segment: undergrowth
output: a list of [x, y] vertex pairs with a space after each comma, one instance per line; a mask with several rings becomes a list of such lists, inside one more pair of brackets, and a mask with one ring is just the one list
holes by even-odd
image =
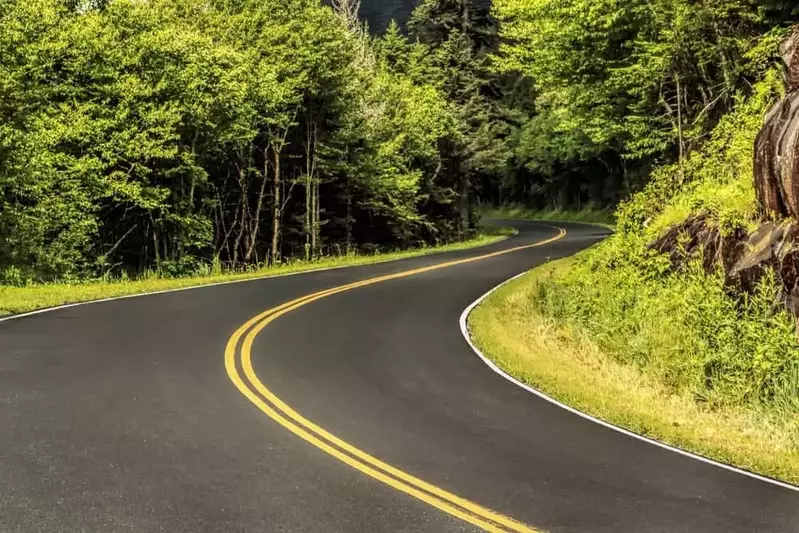
[[291, 261], [272, 266], [251, 267], [244, 271], [232, 271], [219, 264], [204, 265], [191, 275], [178, 275], [168, 270], [146, 272], [141, 278], [131, 279], [124, 276], [114, 278], [106, 277], [89, 281], [78, 281], [62, 280], [50, 283], [0, 284], [0, 316], [21, 313], [71, 303], [175, 289], [216, 283], [265, 277], [329, 268], [364, 265], [425, 255], [433, 253], [460, 250], [486, 245], [499, 241], [515, 233], [515, 229], [504, 227], [487, 227], [469, 240], [435, 247], [431, 246], [385, 253], [365, 254], [355, 254], [326, 257], [311, 261]]
[[739, 100], [736, 110], [722, 119], [702, 149], [682, 163], [658, 169], [648, 187], [618, 209], [617, 233], [580, 259], [571, 270], [539, 281], [533, 298], [536, 311], [563, 324], [580, 328], [596, 342], [601, 350], [619, 362], [637, 367], [676, 393], [690, 393], [698, 404], [712, 410], [724, 406], [739, 406], [792, 418], [799, 414], [799, 350], [794, 319], [777, 305], [777, 287], [773, 274], [767, 275], [753, 295], [738, 294], [725, 287], [722, 272], [706, 272], [697, 264], [689, 264], [674, 272], [667, 258], [649, 249], [647, 245], [669, 227], [696, 213], [708, 213], [725, 232], [738, 228], [751, 229], [757, 222], [752, 170], [753, 145], [764, 115], [780, 93], [781, 81], [774, 71], [756, 86], [751, 97]]
[[[737, 333], [731, 314], [722, 320], [723, 333], [714, 333], [715, 312], [728, 312], [729, 301], [718, 295], [710, 303], [701, 301], [706, 292], [703, 278], [671, 279], [670, 291], [661, 293], [649, 287], [644, 296], [630, 292], [611, 302], [612, 308], [604, 313], [592, 306], [574, 310], [576, 291], [571, 295], [551, 290], [553, 279], [564, 279], [582, 259], [578, 256], [546, 264], [494, 291], [468, 318], [473, 341], [502, 368], [526, 383], [575, 408], [626, 429], [717, 460], [799, 485], [799, 424], [793, 406], [779, 403], [791, 397], [772, 398], [765, 404], [743, 398], [743, 406], [722, 396], [724, 390], [740, 393], [751, 387], [737, 388], [732, 379], [718, 384], [719, 394], [709, 398], [701, 381], [694, 387], [679, 384], [681, 373], [683, 379], [696, 374], [690, 366], [683, 367], [681, 356], [701, 337], [728, 344], [728, 335], [738, 336], [750, 344], [761, 325]], [[733, 373], [746, 383], [769, 374], [743, 357], [744, 368], [734, 368], [743, 351], [735, 349], [719, 360], [733, 365]], [[581, 285], [579, 296], [612, 292], [618, 288], [611, 281], [594, 289]], [[644, 309], [647, 315], [614, 328], [613, 319]], [[774, 356], [787, 336], [780, 336], [778, 327], [774, 338], [764, 340]], [[666, 308], [652, 298], [672, 296], [682, 297]], [[699, 321], [691, 319], [691, 309], [694, 304], [701, 308]], [[772, 318], [763, 304], [756, 304], [766, 322]], [[542, 297], [553, 315], [541, 313]], [[686, 322], [693, 328], [685, 331], [679, 330]], [[687, 360], [701, 367], [702, 359]], [[652, 353], [660, 353], [664, 357], [652, 359]], [[682, 290], [693, 289], [684, 297]]]
[[556, 208], [544, 209], [535, 209], [516, 204], [511, 204], [498, 207], [484, 207], [481, 211], [482, 217], [493, 219], [509, 219], [555, 221], [567, 221], [588, 223], [611, 227], [615, 226], [615, 217], [611, 209], [590, 206], [579, 209], [560, 209]]

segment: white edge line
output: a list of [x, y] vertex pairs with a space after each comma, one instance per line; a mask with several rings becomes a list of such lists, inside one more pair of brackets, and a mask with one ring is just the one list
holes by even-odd
[[269, 279], [300, 275], [350, 268], [364, 267], [404, 260], [443, 254], [444, 253], [473, 250], [501, 243], [519, 234], [518, 229], [514, 228], [515, 232], [495, 241], [472, 247], [453, 250], [446, 250], [391, 259], [378, 260], [374, 262], [354, 265], [343, 265], [311, 269], [279, 274], [266, 274], [248, 278], [193, 285], [171, 289], [138, 293], [71, 303], [5, 316], [0, 316], [0, 323], [32, 316], [65, 309], [80, 306], [133, 298], [192, 290], [248, 282], [263, 281]]
[[482, 352], [473, 342], [469, 333], [467, 321], [470, 313], [490, 295], [505, 285], [523, 276], [529, 272], [523, 272], [499, 284], [481, 296], [467, 307], [460, 316], [459, 321], [461, 332], [467, 343], [480, 359], [494, 372], [515, 385], [544, 400], [582, 418], [622, 434], [655, 446], [704, 463], [773, 485], [799, 493], [799, 486], [794, 485], [761, 475], [684, 450], [638, 434], [597, 418], [567, 405], [517, 379], [500, 368], [486, 356]]

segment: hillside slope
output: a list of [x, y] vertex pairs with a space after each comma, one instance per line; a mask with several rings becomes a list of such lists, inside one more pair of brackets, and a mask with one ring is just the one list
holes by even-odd
[[[721, 263], [703, 252], [687, 253], [697, 237], [682, 229], [699, 216], [720, 242], [734, 234], [745, 235], [760, 224], [752, 167], [753, 147], [765, 115], [783, 91], [782, 75], [773, 70], [719, 123], [704, 146], [683, 163], [660, 167], [647, 187], [618, 208], [617, 234], [567, 265], [529, 275], [488, 300], [472, 325], [481, 347], [513, 373], [591, 413], [644, 434], [747, 468], [794, 482], [799, 481], [799, 348], [795, 319], [784, 307], [784, 289], [778, 274], [768, 268], [748, 292], [730, 280]], [[656, 245], [670, 229], [675, 236], [675, 253], [660, 253]], [[516, 336], [513, 346], [500, 339]], [[582, 375], [578, 387], [573, 376]], [[557, 355], [541, 355], [554, 349]]]

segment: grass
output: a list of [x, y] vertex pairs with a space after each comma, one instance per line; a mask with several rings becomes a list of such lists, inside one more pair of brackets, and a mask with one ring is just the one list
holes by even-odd
[[675, 264], [651, 246], [666, 230], [699, 213], [707, 217], [725, 236], [739, 230], [749, 231], [761, 224], [753, 185], [752, 148], [765, 114], [782, 92], [781, 74], [775, 69], [754, 86], [751, 95], [737, 99], [734, 110], [723, 117], [700, 147], [681, 162], [654, 169], [645, 188], [621, 203], [614, 215], [590, 209], [579, 212], [537, 211], [512, 206], [485, 212], [485, 217], [528, 218], [606, 223], [615, 221], [614, 236], [578, 257], [543, 267], [497, 291], [473, 312], [470, 323], [477, 345], [508, 372], [568, 404], [621, 427], [738, 467], [799, 484], [799, 342], [796, 319], [780, 304], [785, 287], [777, 272], [767, 269], [755, 288], [736, 287], [723, 272], [723, 265], [702, 265], [701, 254]]
[[540, 290], [540, 284], [571, 270], [579, 259], [570, 258], [543, 266], [499, 289], [474, 310], [468, 322], [475, 344], [502, 368], [519, 379], [565, 403], [594, 416], [642, 435], [733, 465], [799, 485], [799, 416], [789, 417], [764, 409], [728, 404], [710, 405], [701, 403], [688, 391], [673, 388], [637, 365], [627, 364], [604, 352], [584, 328], [541, 313], [536, 303]]
[[0, 316], [27, 312], [67, 304], [116, 297], [148, 293], [231, 281], [262, 278], [300, 272], [339, 267], [359, 266], [444, 252], [468, 249], [495, 243], [516, 233], [513, 228], [487, 227], [470, 240], [446, 245], [371, 255], [359, 254], [337, 257], [329, 257], [310, 262], [294, 261], [271, 267], [262, 267], [249, 272], [232, 274], [224, 273], [174, 278], [154, 274], [135, 280], [99, 280], [71, 283], [60, 282], [22, 286], [0, 286]]
[[498, 207], [483, 207], [482, 216], [486, 218], [555, 221], [567, 221], [588, 223], [601, 225], [612, 229], [615, 225], [615, 219], [612, 209], [599, 209], [592, 207], [587, 207], [579, 210], [559, 209], [534, 209], [515, 204]]

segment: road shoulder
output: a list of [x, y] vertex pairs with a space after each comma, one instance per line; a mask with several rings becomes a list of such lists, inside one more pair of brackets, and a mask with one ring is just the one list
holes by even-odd
[[595, 343], [580, 329], [542, 316], [533, 305], [538, 280], [569, 268], [576, 259], [570, 258], [545, 265], [505, 284], [486, 297], [468, 316], [468, 332], [475, 347], [500, 369], [521, 382], [581, 412], [644, 437], [736, 467], [794, 484], [799, 480], [799, 448], [793, 440], [791, 432], [755, 412], [734, 409], [703, 411], [691, 397], [672, 393], [665, 386], [634, 367], [622, 364], [602, 353]]

